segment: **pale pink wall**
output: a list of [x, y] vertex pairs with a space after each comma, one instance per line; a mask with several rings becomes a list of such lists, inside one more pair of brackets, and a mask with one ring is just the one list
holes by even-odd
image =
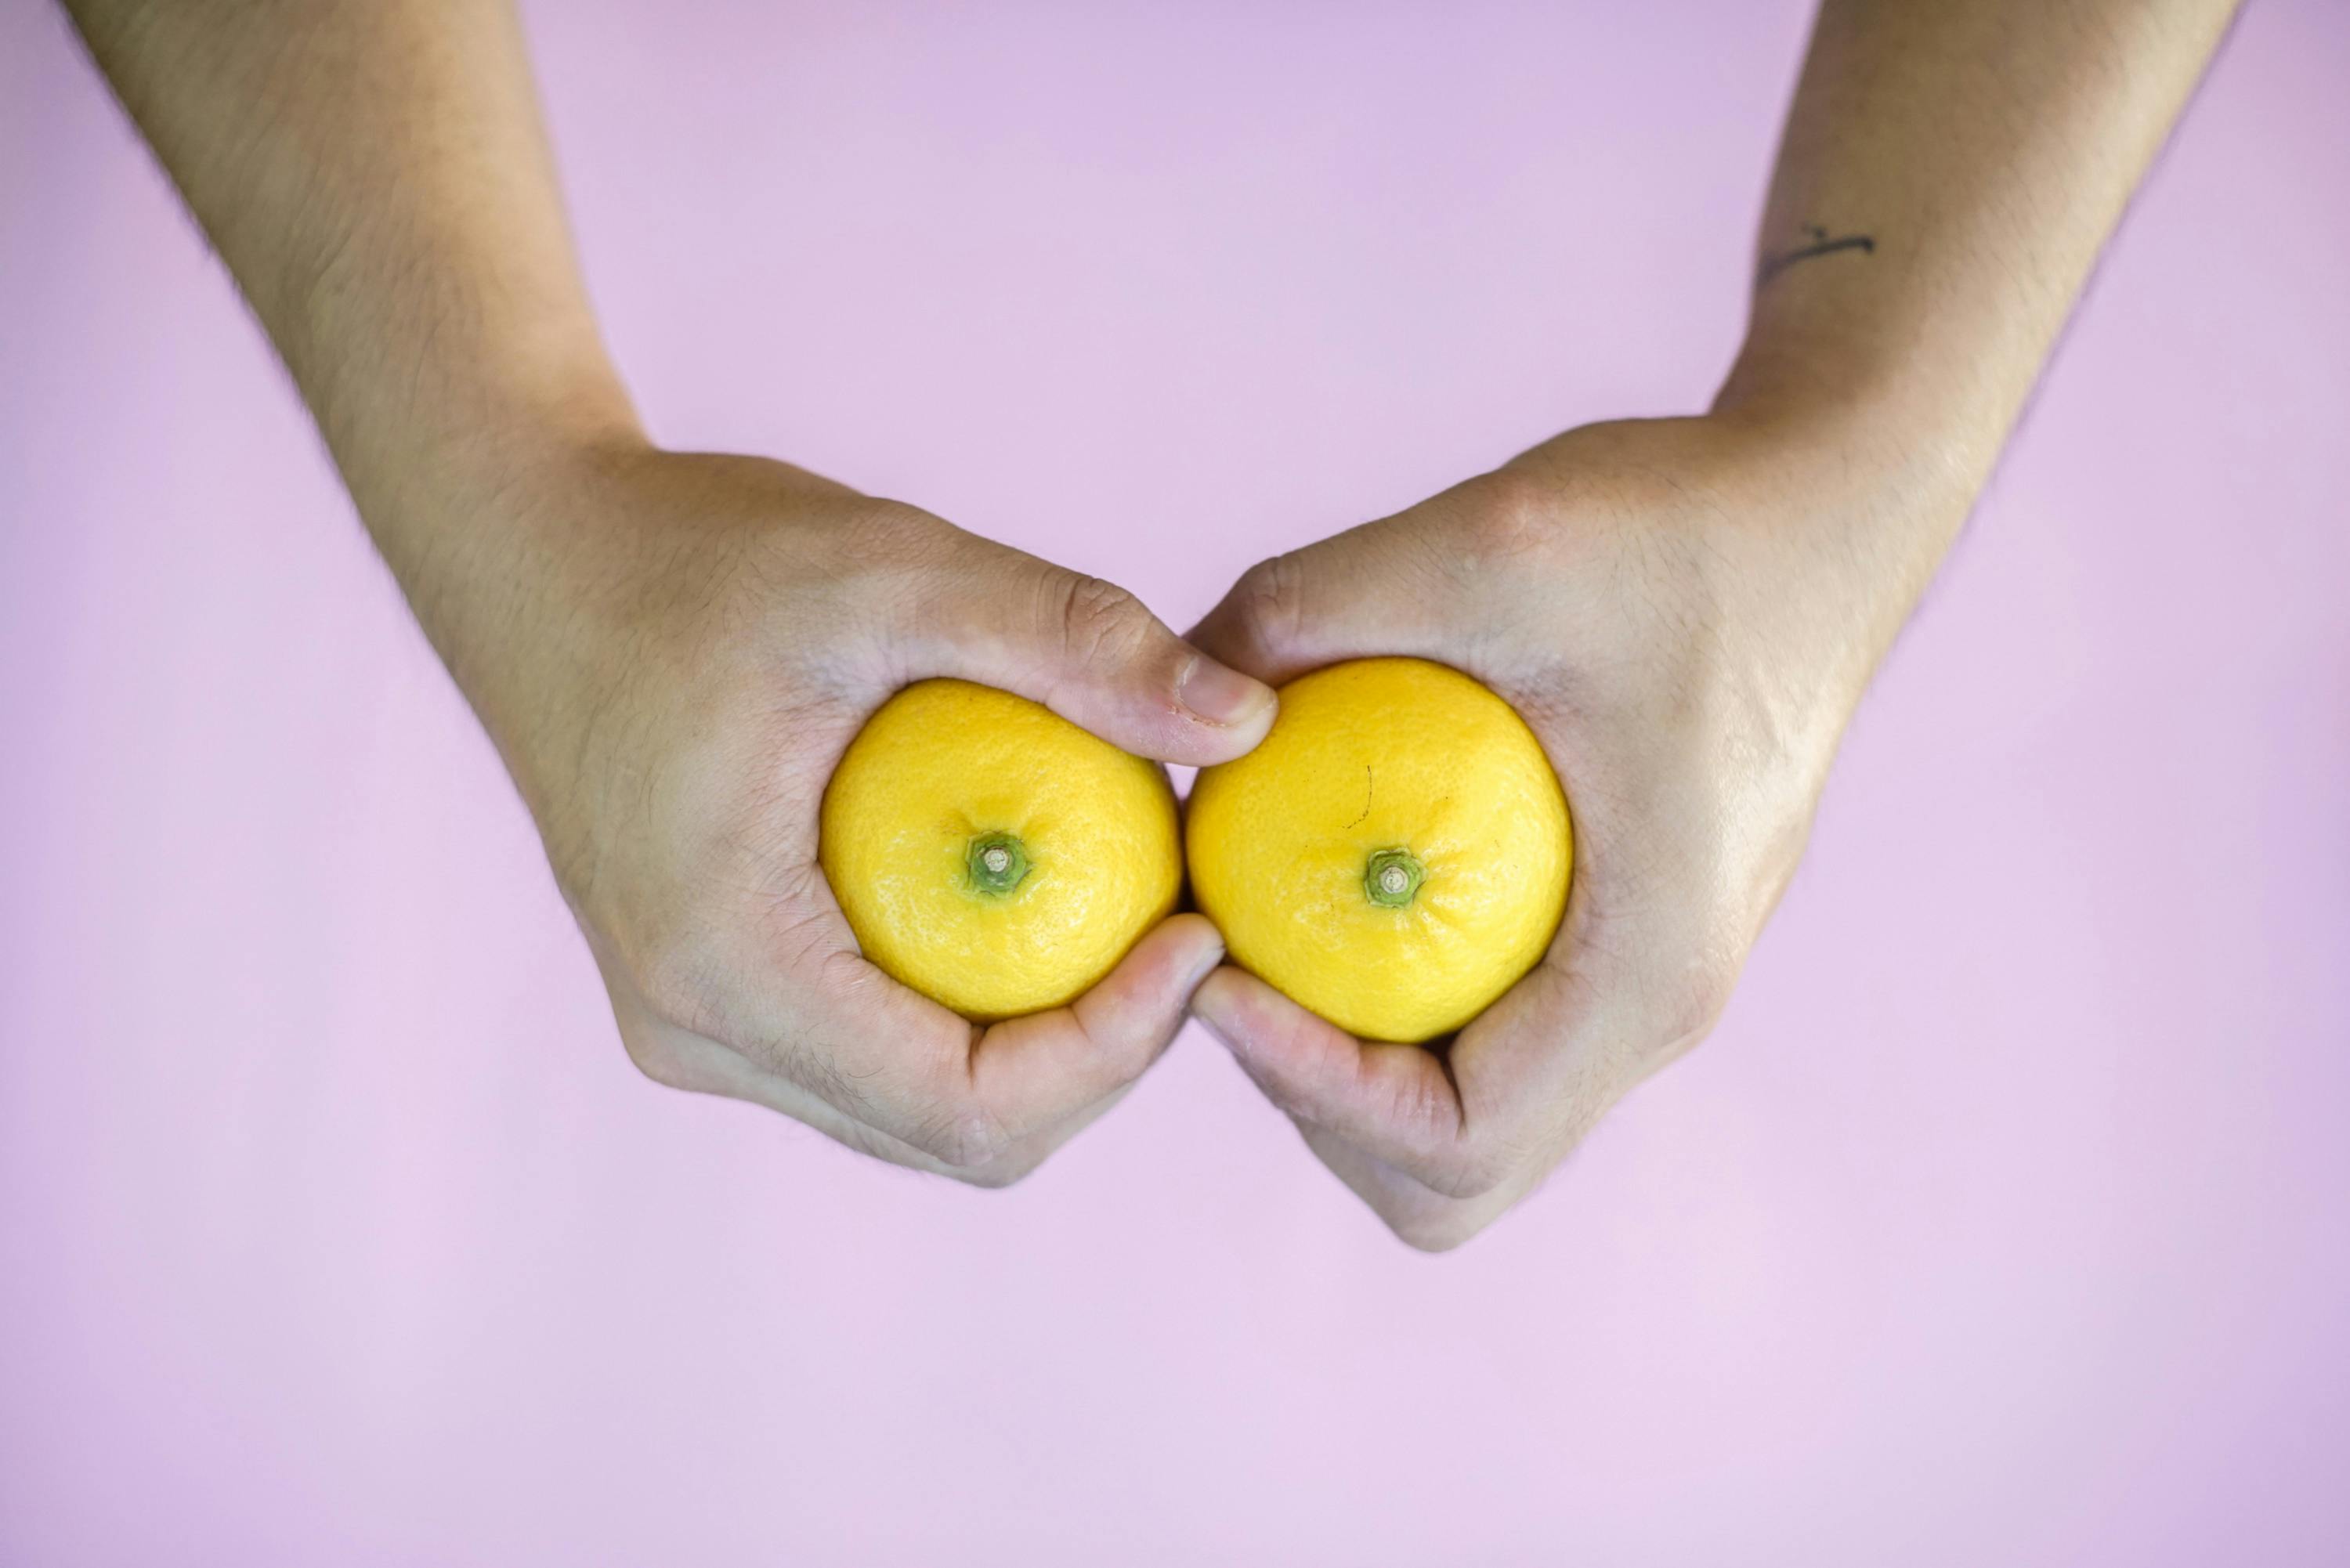
[[[1119, 1113], [1010, 1194], [979, 1194], [874, 1167], [760, 1111], [657, 1091], [628, 1067], [520, 808], [377, 566], [262, 343], [46, 5], [0, 5], [0, 1563], [1382, 1563], [2320, 1565], [2350, 1558], [2350, 9], [2333, 0], [2258, 0], [2117, 245], [1998, 484], [1857, 723], [1802, 876], [1715, 1043], [1641, 1092], [1524, 1212], [1452, 1258], [1408, 1254], [1317, 1167], [1212, 1044], [1191, 1035]], [[592, 279], [626, 369], [665, 439], [782, 453], [1135, 587], [1181, 624], [1256, 556], [1412, 500], [1575, 421], [1697, 405], [1733, 342], [1750, 223], [1804, 23], [1800, 3], [789, 5], [542, 0], [531, 16]]]

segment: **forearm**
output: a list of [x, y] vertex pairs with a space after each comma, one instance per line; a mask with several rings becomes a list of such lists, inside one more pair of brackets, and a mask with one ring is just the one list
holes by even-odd
[[265, 326], [314, 413], [359, 509], [434, 641], [487, 720], [503, 701], [487, 672], [536, 657], [522, 582], [574, 545], [549, 524], [527, 537], [513, 499], [526, 475], [591, 442], [633, 437], [634, 416], [602, 349], [572, 255], [515, 19], [504, 0], [68, 0], [68, 9]]
[[408, 539], [407, 492], [446, 484], [504, 458], [494, 446], [556, 430], [626, 424], [632, 417], [603, 351], [577, 273], [515, 18], [503, 0], [68, 0], [68, 9], [277, 346], [372, 526], [400, 531], [381, 541], [397, 569], [430, 541]]
[[1929, 510], [1908, 565], [1930, 570], [1985, 478], [2104, 243], [2227, 27], [2237, 0], [1825, 0], [1783, 141], [1759, 240], [1751, 328], [1721, 403], [1829, 423], [1906, 468], [1910, 483], [1947, 490], [1956, 504]]

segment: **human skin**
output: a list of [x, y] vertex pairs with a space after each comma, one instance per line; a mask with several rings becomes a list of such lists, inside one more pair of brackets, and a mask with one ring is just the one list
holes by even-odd
[[1412, 508], [1254, 566], [1190, 636], [1201, 648], [1270, 683], [1349, 657], [1412, 654], [1460, 667], [1513, 703], [1540, 738], [1570, 793], [1577, 851], [1567, 915], [1544, 961], [1443, 1049], [1357, 1042], [1232, 966], [1202, 983], [1192, 1007], [1329, 1168], [1409, 1244], [1441, 1251], [1472, 1237], [1535, 1188], [1614, 1103], [1711, 1030], [1801, 856], [1839, 740], [1870, 678], [1965, 519], [2095, 257], [2232, 17], [2230, 0], [1827, 0], [1819, 16], [1762, 222], [1749, 333], [1720, 394], [1706, 415], [1578, 428]]
[[1266, 681], [1357, 653], [1419, 653], [1482, 678], [1527, 715], [1567, 784], [1577, 818], [1577, 875], [1566, 920], [1545, 962], [1441, 1053], [1355, 1043], [1234, 969], [1216, 970], [1191, 1003], [1332, 1168], [1415, 1246], [1456, 1245], [1529, 1191], [1611, 1103], [1710, 1029], [1796, 861], [1840, 734], [1874, 669], [1963, 520], [2101, 244], [2224, 28], [2232, 0], [1830, 0], [1822, 12], [1767, 206], [1751, 332], [1709, 415], [1578, 430], [1410, 510], [1252, 569], [1186, 647], [1124, 594], [784, 464], [658, 451], [646, 438], [598, 340], [569, 249], [517, 28], [504, 0], [67, 0], [85, 38], [211, 234], [289, 366], [380, 549], [515, 778], [604, 975], [630, 1054], [656, 1079], [765, 1103], [881, 1157], [989, 1184], [1014, 1179], [1102, 1108], [1163, 1048], [1219, 940], [1197, 916], [1170, 919], [1076, 1008], [976, 1033], [863, 963], [815, 864], [816, 801], [862, 716], [909, 680], [952, 674], [1034, 696], [1129, 751], [1198, 764], [1244, 753], [1271, 720]]
[[1217, 932], [1196, 914], [1168, 919], [1073, 1006], [979, 1029], [887, 978], [861, 957], [817, 865], [817, 806], [834, 764], [872, 710], [913, 680], [951, 675], [1027, 695], [1129, 752], [1203, 765], [1244, 753], [1271, 724], [1273, 694], [1185, 646], [1128, 594], [778, 462], [659, 451], [646, 437], [600, 343], [572, 256], [516, 22], [504, 0], [72, 0], [68, 10], [244, 289], [291, 370], [385, 559], [513, 774], [605, 980], [629, 1053], [657, 1081], [763, 1103], [879, 1158], [988, 1186], [1016, 1179], [1112, 1102], [1173, 1038], [1191, 992], [1222, 952]]

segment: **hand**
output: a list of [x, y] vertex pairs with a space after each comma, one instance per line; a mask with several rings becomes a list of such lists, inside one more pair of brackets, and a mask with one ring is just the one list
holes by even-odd
[[1858, 478], [1877, 469], [1835, 441], [1727, 415], [1585, 427], [1415, 507], [1253, 567], [1190, 637], [1202, 649], [1274, 685], [1331, 661], [1379, 654], [1416, 655], [1461, 668], [1512, 702], [1539, 737], [1567, 790], [1576, 838], [1572, 889], [1562, 928], [1543, 962], [1449, 1044], [1435, 1048], [1357, 1042], [1237, 968], [1220, 968], [1194, 995], [1193, 1009], [1334, 1171], [1411, 1245], [1442, 1250], [1472, 1236], [1534, 1188], [1615, 1101], [1709, 1033], [1797, 862], [1842, 730], [1925, 573], [1887, 541], [1936, 536], [1897, 514], [1964, 501]]
[[1172, 1039], [1191, 990], [1221, 956], [1221, 940], [1197, 914], [1170, 918], [1073, 1006], [981, 1029], [890, 980], [863, 959], [818, 867], [818, 805], [835, 763], [874, 708], [913, 680], [952, 675], [1029, 696], [1120, 747], [1161, 761], [1201, 764], [1238, 755], [1260, 740], [1273, 717], [1271, 692], [1193, 652], [1127, 593], [784, 465], [738, 457], [669, 455], [631, 443], [555, 465], [520, 487], [531, 499], [468, 535], [499, 540], [465, 571], [439, 573], [475, 601], [463, 615], [418, 597], [532, 806], [560, 885], [594, 950], [629, 1054], [657, 1082], [765, 1104], [871, 1155], [987, 1186], [1014, 1180], [1109, 1105]]

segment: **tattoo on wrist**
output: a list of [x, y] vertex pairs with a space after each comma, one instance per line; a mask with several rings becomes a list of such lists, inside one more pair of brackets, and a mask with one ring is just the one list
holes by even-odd
[[1875, 237], [1867, 234], [1850, 234], [1831, 238], [1826, 229], [1815, 224], [1806, 224], [1804, 232], [1810, 236], [1809, 243], [1787, 251], [1764, 256], [1758, 268], [1754, 286], [1758, 289], [1792, 265], [1822, 255], [1846, 251], [1874, 254]]

